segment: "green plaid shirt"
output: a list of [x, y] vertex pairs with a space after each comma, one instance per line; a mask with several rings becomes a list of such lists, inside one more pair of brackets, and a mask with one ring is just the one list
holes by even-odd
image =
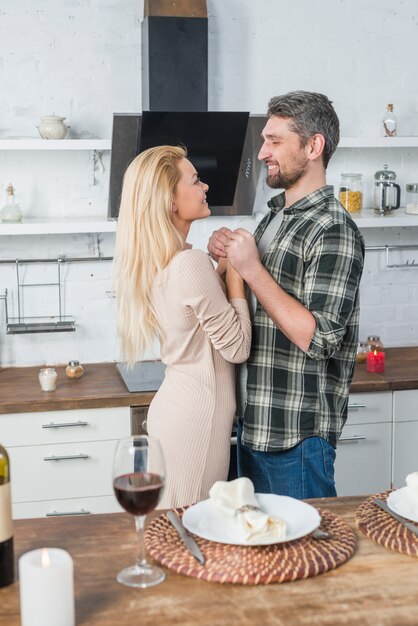
[[[307, 353], [303, 352], [280, 331], [258, 302], [253, 325], [252, 349], [248, 363], [247, 398], [243, 426], [243, 443], [257, 451], [278, 451], [291, 448], [305, 438], [313, 435], [322, 437], [335, 447], [346, 419], [349, 387], [352, 379], [358, 336], [359, 308], [359, 285], [363, 268], [364, 244], [362, 236], [349, 214], [333, 196], [333, 186], [324, 186], [283, 211], [283, 220], [270, 246], [262, 259], [263, 265], [282, 288], [310, 311], [316, 320], [316, 328]], [[259, 241], [271, 218], [285, 206], [285, 194], [279, 194], [268, 203], [271, 210], [260, 223], [255, 232], [255, 240]]]

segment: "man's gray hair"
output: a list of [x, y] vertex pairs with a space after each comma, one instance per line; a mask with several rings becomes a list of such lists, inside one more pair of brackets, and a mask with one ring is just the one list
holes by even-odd
[[323, 154], [323, 160], [325, 169], [338, 144], [340, 135], [339, 130], [339, 120], [330, 100], [324, 95], [319, 93], [303, 91], [294, 91], [281, 96], [277, 96], [270, 99], [267, 113], [268, 117], [276, 116], [284, 118], [291, 118], [291, 129], [298, 134], [301, 140], [301, 145], [304, 146], [311, 137], [317, 133], [323, 135], [325, 142]]

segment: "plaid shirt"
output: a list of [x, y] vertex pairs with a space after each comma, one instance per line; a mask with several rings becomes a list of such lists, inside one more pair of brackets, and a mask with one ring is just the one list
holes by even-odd
[[[305, 438], [313, 435], [322, 437], [335, 447], [347, 416], [348, 393], [353, 373], [358, 335], [359, 309], [359, 285], [363, 267], [364, 253], [363, 238], [351, 217], [334, 197], [332, 186], [325, 186], [285, 209], [282, 222], [269, 248], [262, 259], [263, 265], [282, 288], [306, 307], [316, 319], [316, 328], [307, 353], [302, 351], [281, 332], [258, 302], [253, 325], [252, 349], [248, 362], [247, 399], [243, 424], [243, 443], [256, 450], [272, 452], [289, 449]], [[285, 206], [285, 194], [279, 194], [268, 203], [271, 210], [260, 223], [255, 232], [256, 243], [260, 240], [271, 218]]]

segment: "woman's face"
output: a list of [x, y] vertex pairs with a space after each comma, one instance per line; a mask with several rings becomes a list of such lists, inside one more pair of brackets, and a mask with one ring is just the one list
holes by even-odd
[[192, 163], [188, 159], [184, 158], [179, 161], [178, 166], [180, 177], [173, 199], [172, 213], [173, 223], [180, 230], [184, 230], [181, 227], [189, 226], [195, 220], [206, 218], [211, 214], [206, 198], [206, 193], [209, 189], [208, 185], [201, 181]]

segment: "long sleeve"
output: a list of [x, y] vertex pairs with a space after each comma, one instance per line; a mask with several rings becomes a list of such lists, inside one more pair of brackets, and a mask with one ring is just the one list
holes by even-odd
[[195, 315], [203, 330], [209, 338], [214, 348], [219, 351], [225, 360], [232, 363], [241, 363], [248, 359], [251, 345], [251, 323], [246, 299], [234, 299], [229, 303], [222, 288], [221, 280], [214, 268], [207, 254], [199, 250], [190, 250], [182, 252], [177, 262], [179, 296], [182, 301], [190, 310], [190, 314]]

